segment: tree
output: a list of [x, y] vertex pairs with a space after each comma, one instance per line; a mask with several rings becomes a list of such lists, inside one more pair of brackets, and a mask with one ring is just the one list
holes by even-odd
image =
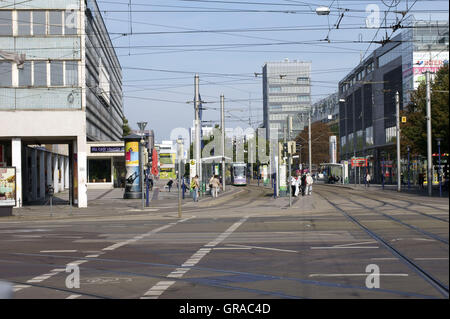
[[[401, 125], [401, 139], [402, 153], [405, 154], [407, 145], [410, 146], [412, 154], [427, 156], [427, 131], [426, 108], [426, 83], [422, 82], [419, 86], [417, 90], [412, 93], [411, 98], [411, 102], [405, 110], [400, 114], [407, 117], [407, 122]], [[436, 138], [442, 138], [441, 147], [441, 152], [449, 152], [449, 146], [448, 140], [449, 136], [449, 105], [448, 101], [449, 79], [449, 66], [447, 63], [437, 72], [434, 80], [431, 85], [431, 112], [432, 136], [433, 150], [437, 150], [437, 145]]]
[[[324, 123], [320, 122], [316, 122], [311, 125], [312, 155], [312, 164], [318, 165], [322, 163], [327, 163], [330, 161], [329, 148], [329, 137], [336, 134], [332, 132], [330, 126]], [[309, 159], [308, 134], [308, 127], [305, 127], [303, 131], [299, 133], [295, 139], [297, 144], [297, 155], [300, 151], [298, 144], [301, 144], [301, 159], [302, 163], [308, 163]], [[337, 153], [337, 159], [339, 156]]]
[[128, 121], [125, 116], [124, 118], [123, 116], [123, 123], [122, 127], [123, 131], [123, 137], [130, 135], [131, 131], [131, 128], [129, 126]]

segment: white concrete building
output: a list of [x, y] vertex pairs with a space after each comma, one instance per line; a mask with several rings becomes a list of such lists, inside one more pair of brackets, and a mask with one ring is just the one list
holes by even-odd
[[[87, 207], [87, 155], [88, 141], [120, 141], [122, 134], [123, 112], [121, 67], [95, 0], [66, 0], [56, 1], [34, 0], [32, 6], [27, 2], [16, 0], [3, 0], [0, 9], [0, 99], [0, 143], [5, 151], [6, 165], [16, 167], [17, 191], [17, 202], [19, 207], [28, 197], [27, 192], [30, 173], [32, 186], [31, 199], [35, 197], [37, 191], [36, 184], [38, 180], [36, 174], [42, 175], [42, 164], [49, 175], [51, 161], [54, 176], [56, 168], [64, 166], [64, 176], [69, 173], [70, 183], [64, 178], [64, 187], [69, 186], [72, 202], [80, 207]], [[27, 148], [31, 145], [49, 145], [51, 144], [64, 144], [67, 148], [67, 155], [62, 158], [58, 152], [50, 157], [48, 152], [38, 147]], [[33, 172], [28, 172], [25, 168], [30, 159]], [[42, 195], [43, 188], [39, 187], [39, 194]], [[35, 168], [35, 163], [39, 163], [39, 169]]]

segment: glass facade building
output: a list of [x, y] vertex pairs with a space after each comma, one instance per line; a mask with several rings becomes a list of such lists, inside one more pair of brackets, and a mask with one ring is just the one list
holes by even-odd
[[[343, 161], [349, 160], [353, 157], [366, 157], [370, 160], [368, 169], [376, 183], [396, 183], [396, 115], [395, 94], [399, 93], [401, 110], [409, 104], [411, 92], [415, 90], [424, 79], [425, 71], [435, 72], [448, 62], [449, 54], [448, 50], [449, 36], [448, 21], [419, 21], [409, 18], [405, 23], [408, 27], [386, 44], [375, 50], [339, 83], [339, 126], [341, 149], [340, 156]], [[361, 178], [351, 169], [351, 181]]]
[[[284, 129], [286, 125], [286, 120], [288, 115], [293, 115], [293, 129], [292, 136], [296, 136], [303, 129], [305, 120], [307, 120], [307, 116], [300, 116], [311, 109], [311, 89], [310, 84], [311, 62], [290, 61], [286, 59], [284, 62], [268, 62], [263, 67], [263, 106], [264, 126], [269, 138], [270, 131], [278, 130], [278, 140], [282, 140], [284, 135]], [[270, 137], [272, 139], [276, 137]]]

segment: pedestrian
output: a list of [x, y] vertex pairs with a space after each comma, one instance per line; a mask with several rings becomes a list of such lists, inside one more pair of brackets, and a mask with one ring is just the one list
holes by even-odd
[[372, 176], [368, 173], [367, 172], [366, 179], [366, 187], [370, 187], [371, 177]]
[[215, 179], [215, 175], [214, 176], [213, 174], [209, 180], [209, 189], [210, 193], [214, 198], [213, 193], [213, 187], [212, 183], [213, 185], [213, 180]]
[[301, 186], [302, 196], [305, 196], [306, 188], [307, 184], [306, 183], [306, 174], [303, 174], [301, 178]]
[[219, 190], [221, 186], [221, 184], [218, 176], [216, 175], [215, 175], [212, 180], [211, 183], [212, 188], [212, 192], [213, 198], [217, 198], [218, 196]]
[[295, 176], [291, 176], [290, 182], [291, 190], [291, 195], [294, 196], [295, 196], [296, 190], [297, 181]]
[[190, 188], [193, 193], [193, 198], [194, 202], [198, 202], [198, 194], [199, 186], [198, 175], [196, 175], [191, 181], [191, 183]]
[[306, 179], [307, 188], [306, 193], [307, 195], [311, 195], [312, 191], [313, 178], [312, 178], [310, 173], [308, 173]]
[[300, 191], [301, 183], [301, 179], [297, 174], [296, 178], [295, 189], [295, 197], [298, 197]]
[[167, 184], [169, 191], [170, 193], [171, 189], [171, 188], [173, 184], [173, 180], [171, 178]]
[[419, 183], [420, 189], [424, 189], [424, 174], [422, 173], [420, 173], [418, 177], [418, 181]]

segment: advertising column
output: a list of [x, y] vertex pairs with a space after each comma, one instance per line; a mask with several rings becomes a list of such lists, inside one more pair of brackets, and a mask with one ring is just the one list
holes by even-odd
[[16, 167], [7, 167], [5, 168], [0, 168], [0, 216], [12, 216], [12, 209], [16, 204]]
[[139, 163], [139, 158], [140, 136], [132, 134], [124, 138], [125, 142], [125, 165], [126, 171], [125, 184], [125, 188], [124, 199], [138, 199], [142, 197], [141, 188], [140, 178]]

